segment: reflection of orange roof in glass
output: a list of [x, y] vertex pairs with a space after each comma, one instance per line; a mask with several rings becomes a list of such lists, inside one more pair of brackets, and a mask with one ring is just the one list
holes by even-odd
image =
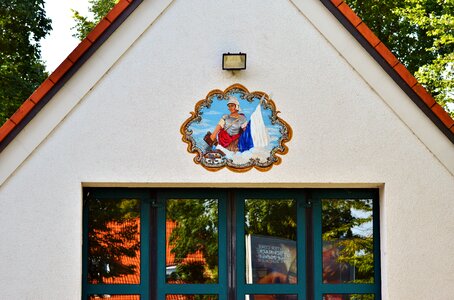
[[[177, 226], [176, 222], [171, 221], [167, 220], [166, 223], [166, 266], [176, 265], [175, 259], [175, 255], [171, 252], [172, 248], [169, 244], [169, 239], [172, 232], [176, 227]], [[188, 255], [181, 263], [187, 263], [200, 262], [205, 263], [205, 259], [203, 258], [203, 254], [199, 251], [196, 252]]]
[[[97, 232], [97, 236], [106, 235], [111, 235], [113, 239], [117, 239], [120, 241], [118, 243], [110, 244], [102, 244], [103, 247], [130, 247], [137, 243], [140, 243], [140, 218], [134, 218], [121, 223], [117, 222], [111, 222], [107, 225], [108, 231]], [[125, 255], [121, 257], [119, 262], [123, 265], [128, 266], [134, 266], [135, 273], [133, 274], [124, 275], [112, 277], [107, 278], [103, 277], [103, 284], [140, 284], [140, 250], [137, 250], [134, 257], [130, 257]], [[134, 240], [124, 240], [119, 233], [125, 230], [130, 230], [131, 225], [138, 229], [134, 233]], [[129, 299], [136, 299], [134, 298], [126, 298]]]
[[[117, 276], [108, 278], [103, 277], [103, 284], [140, 284], [140, 250], [137, 250], [135, 257], [122, 256], [119, 262], [123, 265], [135, 267], [135, 274]], [[107, 226], [110, 230], [107, 232], [98, 232], [97, 235], [103, 235], [110, 234], [115, 238], [121, 240], [121, 236], [114, 236], [132, 225], [137, 225], [137, 230], [134, 241], [125, 241], [112, 245], [107, 245], [103, 244], [104, 247], [113, 246], [129, 247], [138, 241], [140, 244], [140, 218], [130, 220], [121, 223], [117, 222], [110, 222]], [[166, 221], [166, 266], [176, 265], [175, 259], [175, 255], [171, 252], [172, 248], [169, 244], [169, 238], [173, 230], [176, 226], [176, 223], [172, 221]], [[181, 263], [205, 262], [203, 255], [199, 250], [196, 253], [188, 255]], [[178, 298], [178, 295], [169, 295], [170, 299], [187, 299], [185, 298]], [[126, 299], [136, 299], [134, 298], [123, 298]], [[113, 298], [117, 300], [121, 298]], [[127, 297], [133, 297], [132, 295]]]

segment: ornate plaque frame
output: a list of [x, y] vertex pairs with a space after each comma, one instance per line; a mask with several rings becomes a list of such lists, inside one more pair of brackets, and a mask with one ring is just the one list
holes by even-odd
[[[193, 161], [210, 171], [216, 171], [226, 168], [235, 172], [245, 172], [253, 168], [262, 171], [269, 171], [273, 165], [281, 164], [281, 159], [278, 155], [285, 155], [288, 151], [288, 147], [284, 144], [291, 140], [292, 134], [292, 129], [284, 120], [277, 116], [280, 112], [276, 110], [275, 104], [266, 93], [259, 91], [250, 92], [240, 84], [233, 84], [223, 91], [218, 89], [210, 91], [205, 98], [196, 103], [194, 112], [190, 112], [191, 116], [183, 123], [180, 129], [182, 136], [182, 140], [188, 144], [187, 152], [196, 154]], [[228, 140], [234, 140], [238, 136], [240, 146], [230, 146], [219, 136], [221, 132], [216, 135], [216, 129], [218, 125], [226, 131], [232, 131], [235, 126], [240, 127], [238, 135], [228, 136]], [[235, 120], [228, 125], [229, 111], [227, 104], [232, 105], [233, 102], [239, 105], [239, 117], [242, 121]], [[251, 148], [243, 147], [243, 141], [249, 136]], [[212, 139], [213, 131], [216, 138]]]

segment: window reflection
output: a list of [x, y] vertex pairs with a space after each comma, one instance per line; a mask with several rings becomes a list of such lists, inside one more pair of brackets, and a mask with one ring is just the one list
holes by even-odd
[[296, 201], [292, 200], [247, 199], [245, 202], [245, 228], [246, 262], [245, 266], [246, 270], [246, 283], [251, 284], [255, 283], [262, 284], [297, 284], [297, 263], [296, 238], [297, 234], [296, 230], [297, 226], [296, 221]]
[[186, 295], [168, 294], [170, 295], [166, 295], [166, 300], [217, 300], [219, 296], [215, 295]]
[[253, 295], [245, 295], [245, 300], [297, 300], [297, 295], [283, 294], [257, 294]]
[[323, 300], [373, 300], [375, 299], [373, 294], [327, 294], [323, 295]]
[[106, 200], [92, 199], [87, 199], [88, 211], [88, 282], [92, 284], [140, 284], [140, 201], [136, 199]]
[[168, 199], [166, 206], [166, 279], [167, 283], [181, 284], [184, 283], [216, 283], [218, 280], [218, 200], [214, 199]]
[[[373, 251], [373, 203], [371, 199], [361, 200], [322, 200], [322, 225], [323, 247], [323, 283], [373, 283], [374, 278]], [[358, 299], [356, 298], [344, 298], [347, 299]]]
[[115, 295], [105, 294], [101, 294], [99, 295], [93, 295], [89, 296], [88, 300], [100, 300], [104, 299], [115, 300], [140, 300], [140, 295]]

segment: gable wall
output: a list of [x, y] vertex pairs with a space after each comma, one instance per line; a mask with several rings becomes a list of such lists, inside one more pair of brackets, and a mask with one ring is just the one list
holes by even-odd
[[[454, 263], [447, 250], [452, 249], [454, 177], [401, 120], [377, 93], [289, 1], [230, 1], [223, 6], [216, 1], [176, 1], [119, 57], [113, 48], [123, 36], [127, 41], [145, 23], [147, 9], [152, 10], [153, 5], [145, 1], [126, 23], [131, 29], [120, 28], [28, 126], [41, 126], [66, 109], [69, 113], [11, 176], [0, 187], [0, 210], [6, 212], [0, 220], [2, 271], [0, 275], [0, 287], [7, 298], [80, 299], [82, 210], [81, 185], [100, 186], [208, 186], [366, 187], [381, 187], [381, 227], [383, 299], [407, 299], [446, 298], [454, 292], [452, 286]], [[282, 157], [282, 163], [267, 172], [234, 173], [227, 170], [211, 173], [192, 161], [194, 156], [186, 151], [187, 145], [181, 141], [180, 126], [194, 109], [195, 103], [213, 89], [224, 89], [237, 81], [249, 89], [271, 93], [281, 117], [291, 125], [294, 135], [288, 146], [290, 152]], [[227, 51], [248, 53], [248, 69], [234, 75], [221, 69], [221, 54]], [[94, 76], [97, 66], [104, 67], [117, 57], [117, 61], [99, 80]], [[76, 88], [89, 82], [95, 86], [85, 94], [79, 93]], [[383, 71], [376, 80], [386, 86], [392, 83]], [[70, 95], [75, 95], [75, 107], [63, 105]], [[364, 51], [353, 41], [348, 41], [354, 51]], [[17, 138], [26, 140], [27, 127]], [[136, 25], [131, 21], [139, 15]]]

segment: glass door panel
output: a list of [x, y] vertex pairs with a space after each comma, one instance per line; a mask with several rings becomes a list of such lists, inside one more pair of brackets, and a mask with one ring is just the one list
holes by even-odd
[[157, 268], [158, 272], [157, 299], [205, 300], [216, 299], [223, 300], [227, 299], [227, 205], [227, 194], [225, 190], [188, 190], [170, 189], [157, 191], [158, 220], [157, 245], [159, 250], [157, 254]]
[[237, 294], [238, 299], [258, 300], [263, 299], [299, 299], [304, 300], [306, 291], [306, 260], [305, 209], [304, 194], [281, 190], [243, 190], [236, 193], [235, 198], [236, 225], [235, 230], [236, 236], [236, 272]]
[[246, 283], [251, 284], [297, 284], [297, 248], [296, 244], [297, 236], [297, 223], [296, 200], [291, 200], [245, 199], [244, 206], [244, 216], [245, 222], [244, 226], [245, 236], [245, 254], [246, 262], [245, 267]]
[[92, 199], [87, 203], [88, 213], [88, 252], [87, 263], [88, 277], [87, 279], [90, 284], [140, 284], [140, 200], [136, 199]]
[[154, 248], [150, 243], [150, 232], [154, 232], [156, 220], [151, 213], [154, 209], [150, 206], [151, 201], [149, 192], [142, 190], [119, 189], [115, 188], [98, 189], [84, 188], [83, 204], [84, 219], [83, 228], [84, 233], [83, 246], [83, 292], [82, 299], [100, 299], [104, 298], [117, 299], [148, 299], [150, 290], [152, 286], [149, 275], [150, 271], [149, 252]]
[[173, 284], [187, 284], [218, 283], [218, 236], [219, 232], [218, 225], [218, 199], [167, 199], [166, 204], [166, 282]]
[[331, 283], [335, 284], [344, 283], [374, 283], [374, 256], [373, 213], [373, 203], [372, 199], [322, 199], [322, 235], [323, 243], [322, 247], [323, 277], [323, 283]]
[[353, 190], [318, 190], [313, 192], [314, 200], [313, 210], [314, 224], [314, 293], [316, 299], [333, 300], [380, 299], [379, 211], [378, 190]]

